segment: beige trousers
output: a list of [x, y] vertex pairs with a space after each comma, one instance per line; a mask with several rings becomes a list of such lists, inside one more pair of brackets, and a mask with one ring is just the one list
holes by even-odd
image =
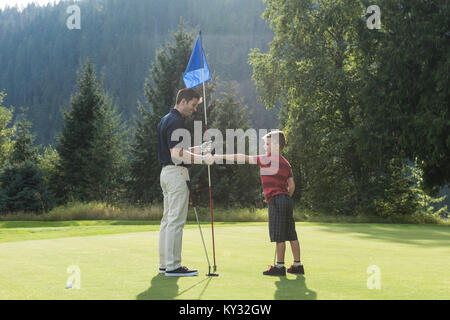
[[189, 178], [188, 168], [180, 166], [169, 166], [164, 167], [161, 172], [160, 178], [160, 182], [164, 197], [164, 207], [163, 216], [161, 222], [159, 237], [159, 244], [160, 268], [165, 268], [167, 272], [181, 267], [181, 257], [183, 229], [187, 219], [189, 195], [189, 190], [186, 182]]

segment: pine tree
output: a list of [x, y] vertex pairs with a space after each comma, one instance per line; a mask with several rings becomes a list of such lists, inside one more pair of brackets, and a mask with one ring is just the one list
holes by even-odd
[[96, 79], [96, 74], [91, 60], [89, 59], [84, 69], [78, 75], [77, 81], [79, 92], [71, 97], [71, 105], [72, 109], [64, 112], [64, 124], [61, 134], [58, 138], [57, 150], [60, 156], [59, 171], [61, 175], [62, 187], [66, 199], [85, 201], [112, 201], [120, 185], [120, 177], [123, 173], [125, 142], [125, 132], [119, 116], [112, 105], [112, 101], [104, 91], [101, 81]]
[[31, 124], [27, 119], [25, 115], [26, 110], [22, 109], [21, 119], [14, 125], [17, 129], [16, 138], [13, 144], [10, 158], [5, 167], [0, 173], [0, 212], [16, 212], [20, 211], [41, 213], [50, 210], [54, 204], [54, 196], [50, 191], [45, 181], [43, 172], [37, 165], [39, 147], [32, 147], [36, 136], [30, 132]]
[[9, 108], [2, 107], [3, 99], [5, 95], [4, 93], [0, 92], [0, 169], [5, 165], [7, 161], [10, 161], [10, 156], [12, 151], [13, 145], [13, 140], [12, 140], [15, 135], [16, 130], [15, 126], [10, 126], [10, 123], [13, 117], [14, 110], [12, 108], [8, 109]]
[[4, 170], [0, 174], [0, 213], [23, 212], [32, 212], [41, 213], [50, 210], [54, 204], [54, 198], [43, 178], [43, 173], [32, 160], [26, 160], [21, 163], [8, 164]]
[[149, 109], [147, 109], [139, 102], [138, 109], [140, 114], [140, 118], [135, 118], [136, 126], [134, 134], [134, 142], [131, 148], [131, 179], [128, 185], [129, 196], [129, 200], [133, 202], [144, 203], [149, 203], [156, 199], [161, 199], [161, 195], [159, 183], [159, 177], [161, 169], [158, 158], [157, 145], [157, 127], [162, 117], [170, 111], [174, 106], [177, 91], [184, 88], [182, 77], [188, 63], [194, 40], [193, 36], [185, 31], [183, 24], [181, 22], [177, 31], [172, 34], [173, 41], [166, 44], [165, 48], [158, 51], [156, 57], [156, 61], [152, 66], [150, 72], [150, 79], [146, 79], [144, 91]]
[[35, 136], [30, 133], [31, 123], [27, 120], [26, 115], [26, 109], [22, 107], [22, 112], [20, 121], [16, 125], [16, 139], [13, 146], [11, 156], [11, 163], [21, 163], [29, 160], [34, 163], [38, 162], [37, 161], [39, 147], [33, 147]]
[[[161, 170], [158, 158], [157, 145], [157, 127], [162, 117], [174, 107], [177, 90], [184, 88], [182, 77], [189, 60], [194, 42], [193, 35], [186, 33], [181, 22], [177, 32], [173, 34], [173, 43], [166, 44], [166, 48], [158, 51], [155, 64], [152, 65], [150, 78], [145, 81], [145, 94], [150, 110], [145, 109], [140, 103], [139, 108], [141, 119], [136, 119], [136, 131], [134, 135], [135, 142], [132, 146], [131, 179], [129, 186], [129, 197], [131, 201], [142, 203], [150, 203], [155, 200], [161, 200], [162, 195], [159, 183], [159, 177]], [[261, 198], [258, 189], [259, 178], [255, 168], [240, 165], [230, 166], [213, 167], [211, 172], [214, 180], [213, 196], [217, 203], [222, 205], [255, 203]], [[213, 75], [212, 80], [205, 85], [206, 91], [208, 122], [224, 133], [227, 128], [241, 128], [245, 131], [249, 126], [248, 114], [246, 107], [242, 106], [242, 101], [235, 101], [235, 90], [231, 89], [229, 93], [223, 93], [220, 99], [214, 99], [217, 84]], [[193, 165], [190, 170], [191, 182], [191, 196], [196, 205], [209, 205], [209, 197], [207, 171], [207, 166]], [[204, 129], [204, 109], [202, 103], [195, 114], [186, 121], [186, 126], [191, 133], [192, 145], [195, 144], [193, 133], [194, 121], [201, 121]], [[246, 191], [242, 192], [242, 186], [249, 186]], [[236, 192], [229, 192], [230, 188]]]
[[[216, 164], [211, 167], [212, 191], [213, 203], [219, 205], [228, 207], [230, 206], [243, 205], [245, 206], [262, 205], [263, 200], [258, 167], [250, 164]], [[220, 92], [219, 98], [214, 98], [215, 95], [216, 85], [214, 81], [206, 87], [208, 95], [207, 98], [208, 103], [207, 108], [209, 128], [219, 130], [223, 138], [223, 154], [228, 153], [236, 153], [241, 152], [235, 143], [234, 150], [227, 150], [226, 141], [226, 129], [236, 130], [240, 129], [244, 131], [250, 129], [248, 107], [243, 104], [243, 99], [236, 100], [236, 88], [230, 83], [222, 84], [224, 91]], [[191, 169], [191, 197], [194, 204], [206, 206], [209, 205], [209, 192], [206, 166], [193, 166]], [[203, 108], [199, 108], [194, 120], [201, 121], [203, 116]], [[247, 139], [245, 153], [249, 154], [249, 144]]]

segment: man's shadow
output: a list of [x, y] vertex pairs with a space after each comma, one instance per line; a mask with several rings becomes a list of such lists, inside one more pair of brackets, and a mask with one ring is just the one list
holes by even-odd
[[202, 280], [188, 288], [179, 293], [178, 281], [179, 277], [167, 277], [163, 274], [160, 274], [152, 278], [150, 286], [147, 290], [139, 294], [136, 298], [138, 300], [171, 300], [189, 291], [193, 288], [203, 283], [205, 283], [204, 287], [198, 299], [201, 299], [207, 288], [212, 278], [206, 278]]
[[275, 282], [277, 289], [274, 295], [275, 300], [317, 300], [317, 293], [307, 288], [304, 275], [297, 275], [295, 279], [288, 279], [285, 277], [280, 277], [279, 281]]
[[147, 290], [139, 294], [136, 298], [138, 300], [171, 300], [175, 298], [178, 294], [179, 287], [177, 283], [180, 277], [167, 277], [163, 274], [159, 274], [152, 278], [150, 286]]

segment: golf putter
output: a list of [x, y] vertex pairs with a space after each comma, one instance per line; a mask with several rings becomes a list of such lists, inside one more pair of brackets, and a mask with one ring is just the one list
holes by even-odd
[[214, 273], [211, 273], [211, 267], [204, 239], [201, 227], [199, 221], [196, 209], [194, 206], [194, 211], [198, 225], [200, 232], [201, 237], [205, 253], [207, 259], [208, 267], [208, 272], [206, 275], [206, 276], [211, 277], [215, 277], [220, 276], [216, 273], [216, 268], [214, 265]]

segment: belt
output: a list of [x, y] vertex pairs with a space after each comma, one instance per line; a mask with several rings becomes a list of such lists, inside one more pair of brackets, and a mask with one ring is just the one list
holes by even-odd
[[187, 168], [187, 165], [183, 164], [179, 164], [167, 163], [163, 163], [161, 164], [163, 168], [167, 166], [181, 166]]

